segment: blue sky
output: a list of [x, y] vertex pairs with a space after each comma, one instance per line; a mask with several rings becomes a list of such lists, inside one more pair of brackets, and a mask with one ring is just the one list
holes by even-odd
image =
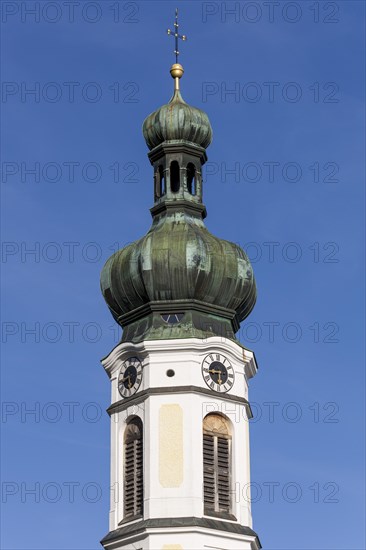
[[[178, 2], [182, 31], [189, 36], [180, 56], [185, 69], [181, 90], [186, 101], [207, 111], [215, 133], [205, 174], [204, 197], [208, 211], [207, 226], [215, 234], [244, 246], [252, 259], [258, 288], [258, 303], [240, 331], [241, 342], [255, 352], [261, 369], [249, 388], [255, 416], [250, 427], [254, 525], [264, 548], [274, 550], [364, 549], [364, 318], [363, 314], [364, 152], [364, 3], [359, 1], [270, 3], [256, 2]], [[2, 548], [7, 549], [95, 549], [108, 529], [109, 445], [109, 382], [99, 362], [118, 341], [118, 335], [99, 290], [99, 274], [105, 260], [119, 247], [142, 236], [149, 229], [153, 196], [152, 173], [141, 129], [145, 116], [171, 98], [172, 81], [168, 71], [173, 60], [173, 40], [164, 33], [173, 22], [175, 2], [81, 2], [72, 10], [61, 2], [2, 2], [2, 208], [2, 350]]]

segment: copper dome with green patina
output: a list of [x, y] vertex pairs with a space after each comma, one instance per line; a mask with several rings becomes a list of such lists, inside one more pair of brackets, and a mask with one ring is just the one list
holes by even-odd
[[123, 341], [137, 342], [141, 340], [196, 337], [201, 338], [218, 335], [233, 339], [241, 321], [249, 315], [256, 301], [256, 287], [252, 267], [244, 251], [236, 244], [217, 238], [208, 231], [204, 224], [206, 210], [202, 201], [202, 166], [207, 160], [205, 148], [211, 143], [212, 131], [208, 117], [203, 111], [191, 107], [183, 101], [179, 89], [178, 79], [172, 101], [147, 117], [144, 123], [143, 132], [149, 151], [148, 155], [154, 170], [154, 205], [151, 210], [153, 221], [151, 228], [145, 236], [113, 254], [106, 263], [101, 273], [101, 286], [103, 294], [113, 316], [123, 328]]
[[209, 146], [212, 140], [212, 130], [210, 122], [206, 113], [199, 109], [188, 105], [183, 99], [179, 90], [175, 90], [174, 94], [169, 103], [161, 107], [146, 118], [143, 124], [143, 133], [146, 143], [150, 150], [162, 143], [166, 141], [181, 140], [189, 141], [205, 148]]

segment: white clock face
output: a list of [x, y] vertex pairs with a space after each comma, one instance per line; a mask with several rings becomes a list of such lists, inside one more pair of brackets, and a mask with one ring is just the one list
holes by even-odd
[[202, 363], [202, 375], [208, 387], [214, 391], [223, 393], [229, 391], [233, 386], [235, 378], [234, 370], [229, 360], [221, 354], [217, 353], [211, 353], [205, 357]]
[[141, 383], [142, 379], [142, 364], [140, 360], [136, 357], [131, 357], [124, 362], [120, 370], [118, 380], [118, 388], [119, 392], [122, 397], [128, 397], [134, 394], [138, 389]]

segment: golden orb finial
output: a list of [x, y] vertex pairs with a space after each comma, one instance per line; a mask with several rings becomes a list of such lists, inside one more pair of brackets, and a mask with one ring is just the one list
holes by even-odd
[[170, 75], [171, 73], [172, 78], [176, 78], [180, 79], [183, 76], [184, 70], [181, 64], [177, 63], [173, 64], [170, 70]]
[[173, 64], [170, 70], [170, 73], [172, 77], [175, 81], [175, 88], [174, 86], [175, 91], [179, 90], [180, 89], [179, 82], [180, 78], [183, 76], [184, 70], [181, 64], [177, 63], [176, 63], [174, 64]]

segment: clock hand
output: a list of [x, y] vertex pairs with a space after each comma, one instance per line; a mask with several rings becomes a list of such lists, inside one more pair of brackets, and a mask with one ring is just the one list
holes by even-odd
[[220, 385], [224, 382], [223, 381], [221, 377], [222, 372], [220, 371], [222, 370], [209, 369], [209, 372], [215, 374], [219, 374], [217, 383]]

